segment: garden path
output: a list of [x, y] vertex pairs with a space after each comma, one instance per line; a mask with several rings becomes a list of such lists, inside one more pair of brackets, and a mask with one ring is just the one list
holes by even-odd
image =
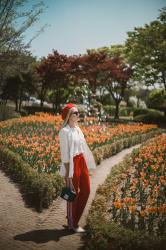
[[[13, 183], [0, 169], [0, 250], [54, 250], [64, 250], [72, 250], [81, 249], [83, 245], [81, 234], [69, 233], [66, 227], [66, 202], [59, 197], [58, 199], [54, 201], [50, 208], [39, 214], [33, 209], [26, 207], [18, 188], [17, 184]], [[131, 153], [134, 148], [138, 148], [140, 144], [127, 149], [125, 149], [116, 155], [102, 161], [100, 165], [92, 172], [90, 177], [91, 183], [91, 192], [85, 209], [80, 221], [80, 226], [84, 227], [86, 224], [86, 218], [87, 214], [95, 195], [97, 187], [103, 183], [110, 171], [113, 165], [118, 164], [127, 154]]]

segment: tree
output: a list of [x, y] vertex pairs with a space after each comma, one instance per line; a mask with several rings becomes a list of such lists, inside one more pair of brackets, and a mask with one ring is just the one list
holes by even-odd
[[[17, 58], [20, 54], [25, 53], [30, 46], [32, 40], [42, 32], [46, 26], [45, 25], [32, 37], [30, 39], [27, 43], [23, 42], [25, 31], [30, 28], [39, 18], [44, 9], [44, 2], [37, 0], [35, 4], [31, 5], [30, 1], [26, 0], [1, 0], [0, 3], [0, 88], [5, 80], [6, 76], [8, 76], [8, 71], [9, 67], [13, 67]], [[25, 12], [25, 8], [23, 8], [27, 4], [28, 8]]]
[[101, 69], [100, 68], [100, 64], [105, 61], [106, 55], [104, 52], [98, 52], [90, 50], [88, 50], [86, 54], [78, 56], [74, 56], [70, 58], [70, 73], [72, 76], [73, 81], [78, 85], [78, 84], [83, 85], [87, 84], [88, 86], [88, 100], [89, 108], [90, 108], [92, 96], [96, 94], [96, 88], [100, 86], [101, 85], [100, 78]]
[[116, 104], [117, 110], [116, 114], [116, 118], [118, 118], [119, 109], [119, 105], [124, 95], [124, 91], [127, 85], [127, 81], [129, 80], [131, 73], [130, 67], [123, 63], [122, 59], [118, 56], [113, 58], [109, 58], [104, 52], [96, 52], [88, 51], [86, 55], [72, 56], [68, 57], [64, 55], [59, 54], [57, 51], [53, 51], [53, 53], [49, 54], [47, 58], [43, 58], [40, 64], [36, 68], [38, 73], [40, 77], [40, 91], [39, 95], [42, 104], [49, 89], [54, 90], [54, 95], [52, 92], [52, 97], [54, 96], [58, 101], [61, 93], [63, 92], [59, 92], [61, 88], [67, 88], [71, 85], [77, 84], [77, 88], [81, 89], [85, 83], [92, 89], [92, 93], [88, 92], [89, 106], [91, 102], [91, 97], [96, 94], [96, 88], [105, 87], [109, 90]]
[[90, 87], [94, 95], [96, 92], [96, 88], [99, 86], [100, 82], [99, 78], [100, 72], [100, 64], [105, 61], [105, 60], [107, 56], [104, 52], [99, 52], [88, 50], [87, 49], [87, 53], [83, 55], [76, 58], [77, 68], [74, 74], [78, 76], [78, 79], [86, 79], [88, 82]]
[[89, 51], [98, 52], [102, 52], [104, 53], [110, 58], [117, 56], [121, 57], [125, 63], [128, 63], [126, 53], [126, 48], [124, 44], [119, 44], [115, 45], [111, 45], [110, 47], [102, 47], [97, 49], [93, 49]]
[[[27, 44], [22, 43], [23, 37], [23, 33], [29, 28], [38, 20], [40, 15], [43, 11], [44, 3], [41, 1], [36, 1], [36, 2], [33, 6], [32, 5], [30, 10], [25, 11], [24, 12], [22, 8], [26, 3], [30, 2], [27, 0], [1, 0], [0, 3], [0, 54], [3, 53], [11, 51], [11, 50], [20, 51], [23, 49], [27, 48], [27, 47], [37, 34], [33, 37], [30, 40]], [[43, 26], [40, 31], [44, 28]]]
[[135, 28], [133, 32], [128, 32], [128, 38], [126, 42], [126, 52], [128, 59], [130, 63], [134, 69], [134, 76], [133, 74], [134, 79], [138, 80], [147, 85], [153, 85], [157, 83], [162, 85], [166, 92], [166, 42], [165, 44], [166, 36], [166, 7], [160, 11], [160, 15], [158, 19], [142, 27]]
[[[132, 69], [129, 63], [128, 58], [126, 54], [126, 48], [124, 44], [119, 44], [115, 45], [111, 45], [110, 47], [103, 47], [96, 49], [92, 49], [92, 51], [97, 52], [101, 52], [105, 54], [106, 54], [107, 62], [106, 61], [107, 66], [109, 63], [109, 66], [112, 72], [115, 72], [116, 64], [113, 63], [114, 60], [115, 62], [115, 58], [119, 58], [120, 60], [118, 63], [121, 61], [128, 69], [128, 74], [130, 70], [129, 78], [130, 78]], [[119, 85], [119, 87], [122, 91], [123, 93], [122, 97], [127, 103], [129, 106], [129, 98], [132, 92], [132, 88], [134, 87], [135, 83], [132, 81], [128, 81], [126, 85]], [[122, 101], [120, 100], [119, 104], [117, 103], [119, 102], [115, 101], [115, 96], [112, 95], [112, 93], [111, 94], [111, 95], [113, 98], [114, 102], [116, 102], [116, 112], [118, 113], [119, 108], [118, 107], [120, 103]], [[101, 85], [101, 89], [105, 89], [105, 84]], [[111, 92], [110, 87], [107, 86], [107, 90], [110, 92]], [[125, 88], [124, 89], [124, 90], [121, 89]], [[117, 115], [116, 115], [117, 117], [119, 116]], [[107, 76], [107, 73], [106, 74]], [[115, 92], [115, 89], [114, 90]]]
[[29, 95], [35, 92], [36, 90], [36, 85], [35, 87], [36, 80], [36, 76], [34, 70], [34, 66], [36, 62], [36, 58], [35, 58], [29, 53], [20, 53], [18, 57], [15, 60], [12, 66], [7, 67], [6, 72], [9, 75], [6, 75], [4, 83], [2, 87], [2, 95], [3, 99], [6, 99], [6, 103], [7, 103], [7, 99], [10, 99], [15, 101], [16, 107], [16, 111], [21, 110], [21, 106], [22, 102], [23, 99], [26, 94]]
[[124, 96], [124, 92], [127, 87], [128, 83], [132, 73], [130, 66], [124, 63], [122, 58], [118, 55], [111, 58], [107, 55], [106, 50], [97, 51], [95, 50], [88, 50], [87, 54], [77, 57], [73, 63], [73, 71], [76, 76], [77, 80], [80, 79], [86, 79], [89, 85], [92, 90], [92, 94], [96, 94], [96, 88], [100, 89], [101, 87], [106, 88], [110, 93], [114, 101], [116, 106], [115, 119], [119, 119], [119, 105]]
[[119, 119], [119, 107], [120, 103], [124, 97], [125, 91], [128, 85], [128, 82], [132, 74], [132, 69], [122, 61], [124, 60], [118, 56], [115, 57], [111, 59], [109, 58], [101, 65], [100, 66], [102, 73], [102, 79], [103, 85], [105, 85], [110, 93], [115, 103], [116, 108], [115, 111], [115, 119]]
[[126, 102], [126, 106], [129, 107], [133, 106], [132, 105], [132, 102], [130, 101], [130, 97], [135, 95], [135, 91], [132, 87], [131, 89], [131, 86], [129, 86], [125, 89], [124, 94], [124, 101]]
[[53, 50], [53, 53], [48, 55], [46, 59], [45, 56], [41, 61], [36, 67], [36, 70], [39, 76], [38, 87], [38, 94], [41, 101], [41, 106], [42, 108], [47, 93], [50, 89], [54, 90], [54, 93], [52, 97], [54, 96], [55, 97], [55, 101], [53, 102], [58, 109], [59, 100], [60, 101], [61, 101], [60, 97], [62, 92], [61, 88], [63, 87], [65, 88], [66, 87], [68, 83], [69, 75], [70, 61], [69, 61], [67, 56], [62, 54], [59, 54], [57, 51]]
[[6, 83], [3, 87], [3, 91], [2, 95], [5, 100], [9, 99], [14, 101], [16, 106], [15, 105], [15, 110], [17, 111], [21, 111], [21, 109], [22, 101], [27, 97], [26, 93], [33, 93], [35, 90], [33, 83], [32, 74], [31, 72], [23, 72], [13, 76], [7, 78]]
[[134, 92], [136, 97], [137, 97], [137, 108], [141, 107], [140, 106], [140, 101], [145, 101], [143, 102], [147, 103], [148, 95], [150, 91], [148, 88], [144, 88], [138, 87], [140, 88], [136, 88], [132, 91]]

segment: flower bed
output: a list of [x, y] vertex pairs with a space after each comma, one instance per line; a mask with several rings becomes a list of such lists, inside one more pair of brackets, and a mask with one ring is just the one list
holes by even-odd
[[[44, 179], [43, 183], [45, 183], [45, 190], [40, 197], [36, 206], [42, 209], [42, 207], [48, 207], [51, 203], [58, 195], [63, 184], [63, 179], [58, 174], [60, 162], [60, 157], [59, 140], [57, 133], [61, 126], [61, 116], [55, 116], [43, 113], [38, 113], [38, 114], [17, 119], [13, 119], [6, 121], [0, 123], [0, 161], [3, 162], [4, 170], [10, 174], [14, 180], [21, 182], [21, 185], [25, 187], [25, 193], [31, 194], [35, 197], [40, 190], [41, 180], [40, 173]], [[100, 125], [92, 125], [87, 126], [80, 125], [81, 128], [92, 151], [93, 151], [96, 162], [98, 164], [104, 159], [120, 151], [124, 148], [140, 143], [161, 132], [155, 125], [132, 124], [134, 125], [120, 125], [114, 126], [111, 123], [110, 126]], [[27, 175], [33, 179], [28, 191], [28, 183], [30, 183], [23, 177]], [[48, 176], [54, 181], [49, 181]], [[56, 185], [56, 179], [60, 184]], [[28, 169], [26, 173], [26, 168], [30, 168], [31, 170]], [[28, 174], [30, 170], [32, 174]]]
[[48, 115], [42, 116], [35, 116], [25, 117], [14, 121], [9, 121], [9, 125], [5, 121], [5, 126], [0, 129], [0, 139], [1, 143], [14, 152], [19, 154], [22, 158], [22, 159], [39, 172], [54, 173], [58, 170], [58, 163], [60, 158], [59, 145], [59, 140], [57, 136], [57, 128], [59, 129], [58, 125], [59, 125], [57, 117], [52, 116]]
[[[22, 119], [14, 119], [0, 123], [0, 139], [1, 143], [7, 147], [12, 151], [18, 153], [22, 158], [22, 159], [39, 172], [54, 173], [59, 169], [60, 160], [60, 156], [59, 139], [57, 133], [61, 126], [61, 120], [60, 116], [55, 116], [47, 114], [40, 114], [21, 118]], [[92, 151], [101, 146], [111, 144], [116, 141], [138, 135], [144, 134], [148, 132], [157, 130], [157, 125], [152, 125], [135, 124], [133, 125], [118, 125], [114, 127], [107, 127], [104, 125], [98, 125], [80, 126], [84, 134], [85, 134], [86, 140]]]
[[104, 184], [98, 188], [96, 197], [93, 203], [87, 220], [88, 230], [86, 249], [155, 249], [153, 250], [165, 249], [166, 245], [166, 198], [165, 194], [166, 186], [166, 177], [165, 173], [166, 169], [166, 135], [160, 135], [152, 139], [151, 139], [139, 149], [135, 150], [131, 155], [131, 157], [127, 156], [123, 162], [116, 166], [114, 166], [110, 174]]
[[121, 182], [115, 186], [112, 194], [111, 199], [112, 220], [119, 221], [126, 226], [132, 229], [145, 229], [151, 232], [155, 232], [161, 235], [166, 229], [166, 198], [165, 194], [166, 188], [166, 173], [165, 175], [166, 167], [166, 135], [162, 135], [158, 137], [150, 140], [147, 145], [143, 146], [139, 151], [134, 157], [131, 165], [128, 169], [126, 173], [122, 173], [120, 176]]

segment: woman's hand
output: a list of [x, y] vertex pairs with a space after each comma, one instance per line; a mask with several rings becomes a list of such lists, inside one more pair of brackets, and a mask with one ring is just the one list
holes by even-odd
[[[76, 191], [73, 184], [72, 178], [66, 177], [65, 178], [66, 182], [66, 186], [71, 188], [71, 191], [72, 189], [75, 193]], [[70, 185], [69, 183], [70, 181]]]
[[72, 189], [75, 193], [76, 191], [73, 184], [72, 179], [71, 180], [71, 191]]

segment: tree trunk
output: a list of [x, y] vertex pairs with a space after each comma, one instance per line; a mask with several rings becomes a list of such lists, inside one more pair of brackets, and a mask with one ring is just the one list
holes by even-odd
[[119, 105], [121, 101], [121, 99], [117, 99], [113, 92], [111, 88], [109, 88], [110, 92], [112, 97], [115, 102], [115, 113], [114, 118], [115, 120], [119, 120]]
[[55, 112], [57, 112], [58, 108], [58, 103], [59, 105], [58, 99], [59, 95], [59, 91], [57, 89], [56, 94], [56, 96], [54, 104]]
[[130, 101], [129, 97], [130, 96], [126, 97], [125, 98], [125, 99], [127, 107], [130, 107], [129, 103], [130, 105], [130, 103], [129, 99]]
[[18, 112], [18, 99], [15, 99], [15, 111]]
[[18, 110], [21, 111], [22, 99], [23, 95], [23, 91], [21, 89], [20, 92], [19, 105]]
[[20, 97], [18, 110], [21, 111], [22, 99]]
[[137, 108], [139, 108], [140, 102], [140, 98], [137, 97]]
[[44, 84], [42, 84], [42, 86], [40, 96], [40, 102], [41, 100], [40, 105], [41, 109], [43, 107], [44, 99], [45, 101], [46, 90], [44, 86]]
[[43, 104], [44, 102], [43, 98], [40, 99], [41, 103], [40, 101], [40, 107], [43, 108]]
[[89, 92], [88, 94], [88, 106], [90, 109], [91, 105], [91, 96]]
[[162, 72], [162, 78], [165, 90], [166, 92], [166, 85], [165, 72]]
[[115, 100], [115, 107], [116, 105], [114, 118], [116, 120], [119, 120], [119, 107], [120, 101]]

